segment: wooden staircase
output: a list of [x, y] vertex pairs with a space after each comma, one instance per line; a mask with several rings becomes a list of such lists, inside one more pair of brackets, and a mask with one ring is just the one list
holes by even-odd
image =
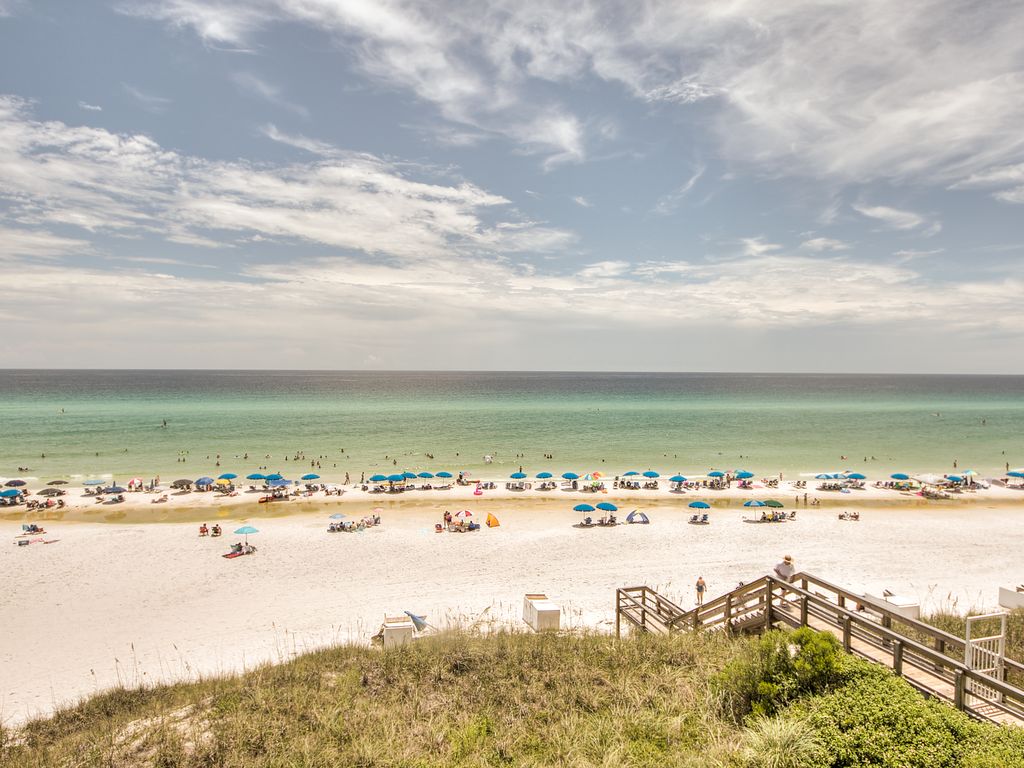
[[616, 593], [616, 635], [621, 636], [623, 622], [634, 630], [666, 635], [683, 631], [724, 631], [731, 634], [758, 633], [774, 628], [806, 626], [835, 635], [846, 651], [890, 668], [925, 695], [942, 700], [980, 720], [1024, 726], [1024, 691], [1007, 680], [1011, 676], [1016, 683], [1024, 679], [1024, 664], [1007, 658], [996, 677], [969, 668], [965, 663], [966, 641], [922, 622], [901, 616], [884, 603], [873, 601], [806, 573], [798, 574], [788, 583], [768, 575], [688, 611], [645, 586], [619, 588]]

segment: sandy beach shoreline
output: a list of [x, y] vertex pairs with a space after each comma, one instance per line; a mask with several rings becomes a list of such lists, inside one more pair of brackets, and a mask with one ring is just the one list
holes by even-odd
[[[614, 589], [625, 584], [646, 583], [691, 606], [693, 580], [703, 575], [713, 595], [766, 572], [785, 553], [793, 554], [799, 567], [854, 588], [914, 595], [932, 607], [992, 606], [999, 587], [1024, 582], [1018, 554], [1024, 546], [1023, 497], [1006, 490], [967, 502], [927, 502], [922, 499], [854, 497], [863, 519], [858, 523], [837, 520], [837, 503], [799, 509], [796, 522], [750, 526], [742, 520], [759, 512], [739, 505], [751, 492], [718, 496], [710, 526], [690, 526], [687, 502], [700, 495], [653, 494], [621, 497], [607, 494], [624, 512], [639, 507], [651, 515], [652, 525], [583, 530], [571, 527], [581, 516], [571, 506], [595, 495], [564, 492], [538, 499], [497, 492], [480, 497], [432, 491], [391, 499], [363, 494], [265, 505], [235, 498], [226, 506], [181, 504], [152, 512], [147, 502], [121, 505], [123, 520], [89, 519], [89, 509], [70, 508], [62, 520], [43, 521], [50, 544], [0, 549], [0, 579], [14, 587], [0, 595], [0, 718], [11, 724], [112, 685], [174, 680], [240, 670], [335, 642], [366, 642], [384, 616], [409, 610], [428, 615], [433, 623], [489, 621], [517, 625], [523, 593], [545, 591], [564, 606], [566, 624], [602, 630], [610, 627]], [[491, 511], [502, 526], [469, 534], [434, 533], [443, 509], [471, 509], [479, 522]], [[357, 534], [327, 534], [328, 515], [341, 513], [354, 520], [374, 507], [382, 507], [383, 525]], [[235, 522], [252, 521], [261, 531], [250, 539], [260, 550], [252, 557], [224, 560]], [[224, 522], [223, 539], [198, 538], [196, 520]], [[3, 519], [0, 534], [10, 543], [20, 532], [20, 521]]]

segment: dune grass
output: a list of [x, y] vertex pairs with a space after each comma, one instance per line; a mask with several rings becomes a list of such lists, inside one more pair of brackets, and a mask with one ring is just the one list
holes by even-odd
[[[878, 720], [877, 729], [890, 728], [902, 708], [911, 711], [923, 700], [904, 683], [883, 671], [844, 655], [839, 673], [829, 675], [832, 644], [781, 632], [771, 644], [762, 638], [728, 638], [718, 633], [677, 635], [668, 639], [641, 635], [618, 642], [605, 634], [559, 635], [449, 633], [389, 651], [352, 646], [324, 650], [239, 675], [185, 684], [109, 691], [14, 731], [0, 732], [0, 766], [164, 766], [168, 768], [211, 766], [404, 766], [420, 768], [447, 766], [675, 766], [806, 768], [873, 764], [856, 760], [856, 745], [880, 743], [848, 735], [846, 719], [880, 685], [896, 708]], [[949, 739], [949, 732], [970, 734], [976, 745], [998, 744], [997, 755], [1010, 755], [1024, 743], [994, 727], [971, 723], [948, 706], [935, 729], [907, 733], [907, 754], [932, 754], [928, 739]], [[771, 717], [755, 714], [737, 718], [735, 699], [723, 693], [761, 686], [760, 669], [771, 670], [771, 685], [786, 693]], [[780, 661], [777, 649], [802, 644], [806, 651], [789, 662]], [[899, 765], [932, 768], [928, 764], [909, 761]], [[900, 696], [892, 696], [885, 685], [896, 685]]]

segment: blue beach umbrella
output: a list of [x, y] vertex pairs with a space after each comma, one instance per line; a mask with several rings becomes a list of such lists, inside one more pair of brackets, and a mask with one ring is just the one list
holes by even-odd
[[119, 494], [126, 493], [126, 489], [122, 487], [118, 486], [111, 486], [103, 489], [102, 492], [109, 494]]
[[616, 505], [606, 502], [601, 502], [596, 505], [596, 508], [603, 511], [612, 512], [618, 511], [618, 507]]
[[890, 475], [891, 479], [903, 481], [909, 480], [911, 478], [907, 474], [903, 473], [895, 473]]
[[398, 473], [387, 476], [387, 480], [390, 482], [402, 482], [407, 479], [405, 473]]
[[380, 474], [375, 474], [369, 478], [369, 481], [374, 483], [387, 481], [388, 478], [384, 475]]
[[579, 512], [591, 512], [595, 511], [595, 507], [585, 503], [582, 503], [575, 506], [572, 510]]
[[266, 476], [260, 473], [253, 473], [246, 476], [246, 479], [251, 480], [265, 480]]
[[828, 473], [820, 473], [815, 476], [815, 479], [824, 480], [829, 479], [833, 479], [833, 475]]
[[278, 473], [272, 473], [266, 475], [264, 479], [270, 481], [279, 480], [284, 479], [282, 475]]
[[707, 476], [714, 478], [721, 478], [725, 476], [725, 473], [721, 471], [716, 470], [708, 473]]
[[567, 472], [562, 474], [562, 478], [568, 480], [579, 480], [579, 475], [573, 472]]
[[1020, 478], [1024, 478], [1024, 471], [1013, 470], [1006, 473], [1007, 476], [1011, 477]]
[[958, 483], [963, 482], [964, 478], [958, 475], [949, 475], [945, 479], [951, 482]]
[[527, 477], [526, 473], [520, 472], [515, 472], [510, 475], [510, 478], [518, 480], [523, 479]]
[[277, 480], [268, 481], [271, 488], [281, 488], [290, 485], [292, 481], [284, 479], [279, 479]]
[[433, 479], [434, 475], [429, 472], [421, 472], [416, 476], [421, 479]]
[[13, 488], [0, 491], [0, 497], [5, 498], [12, 498], [20, 495], [20, 491]]
[[739, 479], [749, 479], [754, 477], [754, 473], [745, 470], [737, 472], [736, 477]]
[[305, 481], [321, 479], [319, 475], [314, 473], [310, 473], [303, 475], [300, 479]]
[[644, 477], [652, 479], [660, 477], [660, 475], [657, 471], [649, 470], [642, 473]]
[[215, 484], [213, 478], [207, 477], [202, 477], [197, 479], [195, 483], [198, 486], [206, 486]]
[[26, 485], [26, 481], [19, 479], [12, 479], [3, 484], [8, 487], [22, 487]]
[[670, 482], [679, 483], [686, 482], [687, 478], [681, 475], [675, 475], [670, 478]]
[[218, 479], [235, 480], [239, 475], [230, 472], [219, 475]]
[[93, 486], [102, 485], [105, 481], [98, 479], [88, 480], [83, 482], [83, 486]]
[[866, 480], [866, 475], [859, 473], [851, 473], [846, 475], [847, 479], [860, 480]]
[[703, 501], [693, 501], [688, 504], [689, 508], [700, 509], [709, 509], [710, 505]]
[[544, 471], [537, 474], [536, 477], [538, 479], [548, 479], [553, 477], [551, 472]]
[[257, 529], [250, 525], [246, 525], [234, 531], [235, 534], [240, 535], [244, 535], [246, 543], [247, 545], [247, 536], [251, 534], [255, 534], [259, 532]]
[[446, 479], [452, 478], [452, 473], [446, 471], [436, 472], [435, 476], [439, 478]]
[[758, 500], [749, 500], [742, 505], [745, 507], [762, 507], [766, 505]]
[[639, 475], [639, 472], [630, 470], [624, 473], [623, 477], [630, 477]]
[[405, 472], [401, 474], [404, 479], [416, 479], [416, 474], [411, 472]]

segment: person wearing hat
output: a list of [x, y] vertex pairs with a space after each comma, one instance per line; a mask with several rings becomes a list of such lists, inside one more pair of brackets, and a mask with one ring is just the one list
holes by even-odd
[[796, 572], [792, 556], [788, 554], [784, 556], [783, 561], [777, 564], [774, 568], [774, 575], [779, 579], [788, 583], [791, 582]]

